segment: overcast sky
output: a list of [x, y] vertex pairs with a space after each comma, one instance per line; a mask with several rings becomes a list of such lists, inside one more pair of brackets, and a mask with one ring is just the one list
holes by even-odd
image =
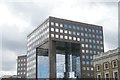
[[16, 74], [16, 60], [18, 55], [21, 55], [26, 54], [26, 49], [27, 35], [39, 25], [40, 25], [40, 23], [50, 16], [67, 19], [71, 20], [76, 21], [87, 23], [94, 24], [98, 25], [103, 26], [104, 36], [104, 43], [105, 51], [107, 51], [111, 49], [114, 49], [118, 47], [118, 5], [117, 1], [119, 0], [98, 0], [98, 2], [95, 2], [95, 0], [85, 0], [82, 3], [81, 0], [59, 0], [61, 1], [55, 0], [45, 0], [35, 1], [35, 2], [27, 0], [26, 2], [2, 2], [0, 4], [0, 31], [0, 41], [1, 42], [0, 49], [0, 57], [1, 55], [0, 62], [0, 76], [4, 74]]

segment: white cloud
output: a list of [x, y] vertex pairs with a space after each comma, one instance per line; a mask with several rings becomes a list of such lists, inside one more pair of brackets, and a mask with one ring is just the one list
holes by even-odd
[[12, 75], [10, 76], [15, 75], [16, 75], [17, 72], [15, 71], [0, 71], [0, 77], [6, 75]]

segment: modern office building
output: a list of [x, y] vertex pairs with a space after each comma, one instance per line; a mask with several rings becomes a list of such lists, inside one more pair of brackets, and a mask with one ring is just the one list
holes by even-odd
[[69, 20], [52, 17], [50, 17], [47, 19], [42, 23], [33, 31], [27, 36], [27, 77], [30, 78], [93, 78], [94, 75], [93, 74], [94, 72], [92, 60], [94, 55], [98, 53], [104, 52], [103, 37], [103, 31], [102, 26], [78, 22]]
[[99, 80], [105, 79], [106, 80], [111, 80], [109, 79], [114, 80], [120, 80], [120, 49], [118, 48], [119, 49], [110, 50], [104, 53], [99, 53], [98, 55], [94, 55], [94, 60], [93, 58], [94, 64], [95, 69], [94, 67], [95, 74], [95, 78]]
[[27, 70], [27, 55], [21, 55], [23, 56], [18, 56], [17, 61], [17, 74], [18, 78], [26, 78]]

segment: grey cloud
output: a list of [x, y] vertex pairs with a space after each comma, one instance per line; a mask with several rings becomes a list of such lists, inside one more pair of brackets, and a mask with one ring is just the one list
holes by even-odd
[[19, 13], [24, 14], [22, 15], [26, 16], [26, 18], [30, 20], [31, 25], [35, 27], [39, 25], [38, 24], [44, 20], [45, 18], [49, 16], [50, 12], [53, 8], [52, 5], [50, 5], [43, 3], [43, 4], [39, 2], [38, 1], [37, 6], [35, 3], [29, 2], [20, 2], [22, 3], [14, 2], [10, 2], [12, 3], [7, 3], [9, 7], [13, 12], [14, 13], [19, 17]]

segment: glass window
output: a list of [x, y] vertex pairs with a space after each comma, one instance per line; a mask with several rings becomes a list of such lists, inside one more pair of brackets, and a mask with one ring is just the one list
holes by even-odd
[[71, 31], [69, 31], [69, 34], [71, 34]]
[[68, 36], [65, 36], [65, 39], [68, 39]]
[[89, 40], [90, 44], [92, 41], [90, 38]]
[[86, 50], [86, 53], [88, 53], [88, 50]]
[[92, 45], [89, 45], [90, 48], [92, 48]]
[[98, 52], [94, 51], [94, 55], [95, 54]]
[[93, 71], [93, 68], [91, 68], [91, 71]]
[[90, 59], [93, 59], [93, 56], [90, 56]]
[[96, 47], [97, 46], [93, 45], [93, 48], [96, 49]]
[[88, 42], [88, 39], [85, 39], [85, 42]]
[[77, 38], [77, 41], [80, 41], [80, 38]]
[[55, 37], [58, 38], [59, 38], [59, 35], [56, 34]]
[[52, 27], [54, 24], [54, 22], [51, 22]]
[[87, 66], [87, 70], [90, 70], [89, 66], [88, 68]]
[[84, 47], [84, 44], [81, 44], [82, 47]]
[[72, 28], [70, 24], [69, 26], [70, 30]]
[[86, 38], [88, 35], [86, 32], [85, 34]]
[[91, 33], [90, 35], [89, 33], [89, 37], [92, 37]]
[[81, 27], [82, 32], [83, 31], [83, 27]]
[[80, 34], [78, 31], [77, 33], [78, 37]]
[[81, 33], [81, 36], [84, 36], [84, 33]]
[[94, 28], [92, 31], [93, 32], [95, 32]]
[[90, 50], [90, 54], [93, 54], [92, 51], [93, 50]]
[[97, 49], [99, 49], [99, 46], [97, 46]]
[[82, 58], [85, 58], [84, 54], [83, 56], [82, 54]]
[[82, 61], [82, 64], [85, 64], [85, 61]]
[[117, 67], [117, 60], [113, 61], [112, 60], [112, 64], [113, 68]]
[[96, 33], [98, 33], [98, 30], [96, 30]]
[[59, 26], [58, 23], [55, 23], [55, 26]]
[[93, 43], [95, 43], [95, 40], [93, 40]]
[[59, 32], [59, 29], [55, 29], [56, 32]]
[[69, 36], [69, 39], [72, 40], [72, 38], [73, 37]]
[[86, 67], [83, 67], [83, 70], [86, 70]]
[[91, 32], [91, 29], [89, 29], [89, 32]]
[[68, 28], [67, 24], [64, 24], [64, 28]]
[[60, 33], [63, 33], [63, 31], [64, 30], [60, 29]]
[[60, 35], [60, 38], [63, 39], [63, 35]]
[[99, 41], [97, 39], [97, 44], [99, 44]]
[[80, 27], [77, 27], [77, 30], [80, 30]]
[[97, 34], [96, 36], [97, 40], [99, 37]]
[[86, 44], [86, 48], [88, 48], [88, 44]]
[[95, 35], [93, 33], [93, 38], [95, 38]]
[[100, 39], [102, 39], [102, 36], [100, 36]]
[[84, 42], [84, 38], [81, 38], [81, 41]]
[[74, 31], [76, 28], [74, 25], [73, 27]]
[[93, 65], [93, 62], [90, 62], [90, 65]]
[[89, 56], [86, 56], [86, 59], [89, 59]]
[[60, 24], [60, 27], [63, 27], [63, 24]]
[[108, 69], [109, 68], [109, 64], [107, 63], [104, 64], [104, 69]]
[[100, 44], [103, 44], [102, 40], [101, 42], [100, 40]]
[[51, 31], [54, 31], [54, 28], [51, 28]]
[[73, 40], [76, 40], [76, 37], [73, 37]]
[[119, 80], [118, 77], [119, 79], [118, 75], [118, 72], [114, 72], [114, 80]]
[[100, 31], [100, 34], [102, 34], [102, 31]]
[[85, 31], [87, 31], [87, 28], [85, 28]]
[[82, 53], [85, 53], [85, 50], [82, 50]]
[[76, 32], [73, 32], [73, 35], [76, 35]]
[[89, 65], [89, 61], [86, 61], [86, 64]]
[[67, 34], [68, 31], [66, 30], [63, 32]]

